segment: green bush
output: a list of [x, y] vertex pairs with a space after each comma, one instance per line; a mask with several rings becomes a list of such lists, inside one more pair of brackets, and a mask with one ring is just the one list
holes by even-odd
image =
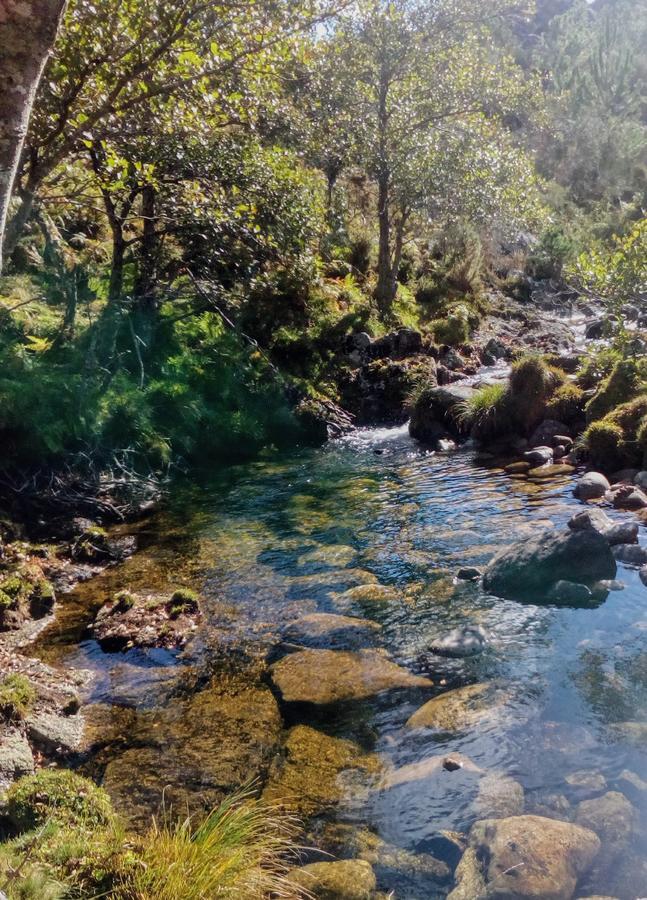
[[583, 436], [584, 443], [588, 451], [590, 459], [593, 465], [608, 471], [622, 468], [628, 461], [623, 450], [623, 434], [620, 426], [610, 421], [604, 419], [592, 423], [586, 430]]
[[21, 831], [27, 831], [51, 823], [67, 826], [78, 826], [96, 827], [108, 825], [113, 821], [113, 813], [108, 795], [93, 783], [71, 771], [62, 769], [43, 769], [35, 774], [22, 779], [12, 785], [7, 792], [7, 814], [13, 825]]
[[465, 344], [469, 339], [470, 334], [469, 317], [469, 313], [466, 307], [460, 305], [452, 308], [445, 319], [440, 319], [433, 322], [430, 325], [435, 341], [440, 344], [445, 344], [451, 346], [457, 346]]

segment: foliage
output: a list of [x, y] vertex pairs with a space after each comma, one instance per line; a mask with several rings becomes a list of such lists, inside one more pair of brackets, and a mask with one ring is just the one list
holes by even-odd
[[623, 324], [622, 305], [635, 300], [647, 289], [647, 218], [642, 218], [626, 235], [614, 238], [611, 247], [600, 246], [579, 257], [571, 270], [571, 276], [587, 291], [603, 299], [607, 309], [607, 315], [613, 318], [617, 326], [616, 343], [621, 349], [628, 340], [628, 336]]
[[647, 394], [641, 394], [630, 401], [618, 405], [604, 417], [591, 423], [584, 432], [584, 442], [593, 463], [608, 471], [628, 466], [642, 466], [645, 461], [647, 426]]
[[646, 366], [633, 360], [623, 360], [616, 363], [616, 364], [606, 379], [601, 383], [597, 392], [591, 400], [586, 404], [586, 417], [588, 422], [592, 422], [602, 418], [620, 405], [630, 400], [643, 388], [647, 374]]
[[0, 714], [9, 720], [23, 720], [34, 704], [37, 695], [35, 689], [26, 676], [18, 674], [9, 674], [0, 679]]
[[515, 362], [511, 370], [509, 391], [512, 413], [524, 434], [528, 434], [545, 417], [546, 405], [558, 387], [563, 384], [565, 377], [561, 371], [547, 364], [541, 356], [529, 355]]
[[431, 323], [430, 327], [436, 341], [441, 344], [445, 344], [451, 346], [458, 346], [467, 342], [469, 338], [470, 329], [469, 326], [469, 315], [466, 307], [459, 305], [452, 308], [448, 313], [446, 318], [437, 320]]
[[584, 391], [576, 385], [569, 382], [557, 388], [555, 392], [548, 402], [546, 408], [546, 417], [564, 424], [569, 427], [576, 426], [584, 420], [584, 410], [586, 401]]
[[33, 775], [28, 776], [13, 784], [7, 792], [7, 814], [14, 826], [23, 832], [51, 823], [57, 823], [62, 825], [103, 826], [109, 824], [113, 816], [108, 795], [91, 782], [68, 770], [58, 769], [44, 769]]
[[124, 880], [116, 895], [124, 900], [175, 900], [179, 897], [194, 900], [210, 897], [237, 898], [252, 900], [264, 896], [299, 896], [295, 889], [290, 889], [285, 877], [294, 854], [295, 825], [289, 820], [244, 793], [227, 799], [197, 827], [188, 819], [178, 824], [155, 822], [136, 848], [139, 863]]
[[509, 393], [507, 383], [499, 382], [480, 388], [472, 397], [461, 404], [458, 413], [460, 424], [476, 438], [485, 441], [509, 432], [513, 426], [511, 414]]

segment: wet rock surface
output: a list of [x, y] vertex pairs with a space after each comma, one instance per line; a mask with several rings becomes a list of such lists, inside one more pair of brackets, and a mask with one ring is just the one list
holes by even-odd
[[578, 880], [590, 869], [600, 849], [600, 840], [594, 832], [576, 825], [536, 816], [517, 816], [501, 819], [480, 820], [472, 827], [469, 840], [472, 851], [456, 872], [457, 888], [449, 895], [452, 900], [467, 900], [482, 896], [497, 898], [550, 898], [554, 900], [571, 900]]
[[305, 703], [325, 705], [339, 702], [364, 699], [388, 690], [421, 688], [428, 689], [433, 686], [427, 678], [414, 675], [393, 662], [382, 651], [366, 650], [355, 653], [326, 650], [305, 650], [287, 656], [272, 667], [272, 679], [284, 703]]
[[603, 536], [593, 530], [561, 531], [550, 529], [503, 550], [490, 562], [485, 571], [483, 581], [485, 589], [501, 596], [519, 600], [525, 599], [525, 595], [538, 599], [556, 583], [562, 581], [586, 584], [603, 579], [613, 579], [616, 573], [616, 563], [609, 544]]
[[315, 863], [291, 870], [288, 876], [289, 881], [305, 890], [317, 900], [369, 900], [377, 886], [377, 880], [370, 864], [363, 860], [344, 860], [338, 861]]

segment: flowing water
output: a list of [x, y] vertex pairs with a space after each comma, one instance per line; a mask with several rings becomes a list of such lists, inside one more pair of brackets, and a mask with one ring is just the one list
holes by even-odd
[[[561, 608], [497, 599], [475, 583], [455, 579], [460, 566], [483, 566], [498, 548], [539, 530], [550, 522], [561, 527], [580, 506], [572, 497], [573, 475], [543, 480], [505, 474], [498, 461], [467, 449], [448, 456], [424, 453], [408, 436], [406, 428], [361, 430], [329, 446], [233, 468], [196, 487], [179, 489], [164, 515], [149, 522], [141, 532], [142, 549], [135, 557], [76, 590], [66, 601], [40, 647], [50, 659], [93, 672], [85, 700], [95, 708], [148, 715], [178, 702], [178, 675], [228, 648], [234, 656], [242, 637], [246, 647], [240, 659], [281, 657], [280, 634], [283, 624], [315, 611], [359, 616], [381, 625], [377, 641], [401, 667], [434, 680], [432, 696], [455, 686], [495, 682], [504, 700], [463, 727], [443, 732], [405, 728], [406, 719], [431, 696], [423, 691], [393, 691], [359, 703], [343, 703], [320, 710], [298, 704], [282, 710], [285, 726], [306, 724], [326, 734], [352, 740], [373, 765], [350, 776], [335, 774], [338, 795], [310, 832], [310, 838], [344, 855], [373, 841], [381, 890], [417, 900], [446, 896], [452, 885], [429, 862], [432, 855], [450, 867], [456, 860], [455, 832], [465, 832], [484, 811], [478, 800], [482, 770], [510, 778], [524, 787], [526, 811], [568, 819], [581, 800], [615, 789], [624, 792], [644, 817], [647, 794], [647, 726], [617, 724], [647, 722], [647, 591], [633, 569], [619, 565], [618, 578], [623, 585], [595, 608]], [[131, 651], [106, 655], [83, 633], [93, 611], [113, 590], [169, 587], [179, 583], [195, 585], [205, 598], [205, 622], [187, 654]], [[638, 823], [633, 841], [625, 844], [586, 892], [630, 900], [647, 895], [647, 854]], [[176, 739], [177, 718], [155, 720], [169, 738], [156, 795], [173, 781], [200, 795], [200, 742], [180, 753]], [[463, 624], [479, 624], [488, 630], [492, 639], [484, 653], [465, 659], [443, 659], [432, 652], [434, 641]], [[136, 753], [119, 756], [119, 771], [136, 784], [141, 763]], [[347, 589], [377, 582], [395, 589], [387, 601]], [[448, 773], [437, 761], [459, 753], [469, 759], [460, 770]], [[106, 749], [95, 771], [103, 772], [114, 747]], [[121, 734], [120, 754], [128, 744], [128, 733]], [[128, 792], [119, 797], [127, 812]], [[164, 752], [165, 734], [156, 739]]]

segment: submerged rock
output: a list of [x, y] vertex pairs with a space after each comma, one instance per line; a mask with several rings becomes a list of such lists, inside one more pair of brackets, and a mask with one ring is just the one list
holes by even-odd
[[344, 860], [329, 862], [320, 862], [293, 869], [288, 874], [288, 881], [306, 891], [316, 900], [369, 900], [377, 886], [376, 876], [370, 864], [363, 860]]
[[550, 602], [558, 604], [572, 604], [577, 605], [590, 603], [593, 598], [593, 593], [586, 585], [564, 580], [560, 580], [552, 587], [548, 593], [547, 598]]
[[471, 727], [480, 720], [499, 711], [503, 705], [505, 697], [493, 684], [474, 684], [452, 690], [433, 698], [416, 711], [408, 720], [406, 724], [407, 728], [428, 728], [449, 733], [461, 731]]
[[455, 629], [447, 635], [431, 645], [431, 651], [437, 655], [460, 658], [475, 655], [483, 651], [488, 646], [490, 638], [486, 629], [479, 625], [469, 625]]
[[521, 815], [524, 809], [524, 790], [520, 783], [510, 777], [496, 773], [490, 773], [480, 781], [475, 804], [479, 818], [502, 818]]
[[381, 770], [381, 765], [377, 756], [364, 752], [360, 746], [352, 741], [331, 736], [309, 726], [297, 725], [288, 732], [282, 753], [275, 761], [262, 797], [268, 802], [277, 803], [303, 817], [307, 817], [333, 809], [346, 794], [348, 785], [352, 784], [355, 795], [359, 796], [363, 786], [367, 791]]
[[381, 625], [369, 620], [339, 615], [323, 613], [313, 613], [303, 616], [285, 626], [283, 636], [286, 640], [312, 648], [354, 649], [373, 643], [381, 630]]
[[273, 682], [285, 703], [299, 702], [323, 705], [339, 702], [365, 699], [385, 691], [401, 688], [431, 688], [432, 684], [428, 679], [414, 675], [390, 660], [386, 654], [377, 650], [365, 650], [354, 653], [328, 650], [304, 650], [285, 657], [273, 666], [271, 672]]
[[280, 745], [282, 722], [276, 700], [267, 686], [250, 683], [242, 676], [231, 677], [217, 676], [208, 687], [187, 700], [174, 700], [165, 707], [139, 713], [127, 733], [119, 736], [114, 747], [106, 749], [100, 758], [107, 759], [102, 785], [109, 793], [121, 815], [133, 826], [149, 826], [151, 814], [157, 814], [162, 806], [182, 814], [201, 813], [214, 808], [226, 796], [239, 789], [241, 784], [264, 780]]
[[606, 492], [610, 489], [610, 484], [606, 477], [600, 473], [594, 472], [589, 472], [580, 478], [575, 486], [573, 493], [576, 498], [583, 500], [599, 499], [605, 496]]
[[617, 544], [613, 550], [615, 558], [619, 561], [629, 565], [640, 566], [647, 564], [647, 549], [636, 544]]
[[470, 832], [469, 847], [456, 872], [456, 887], [447, 900], [475, 900], [479, 897], [516, 900], [547, 898], [551, 900], [571, 900], [578, 881], [590, 868], [600, 848], [600, 840], [594, 832], [576, 825], [538, 816], [525, 815], [499, 819], [487, 819], [476, 822]]
[[519, 600], [538, 599], [553, 585], [560, 581], [569, 581], [586, 584], [601, 580], [614, 578], [616, 571], [616, 563], [608, 543], [602, 535], [590, 530], [564, 532], [548, 529], [536, 537], [532, 537], [499, 552], [486, 568], [483, 580], [484, 588], [497, 595]]

